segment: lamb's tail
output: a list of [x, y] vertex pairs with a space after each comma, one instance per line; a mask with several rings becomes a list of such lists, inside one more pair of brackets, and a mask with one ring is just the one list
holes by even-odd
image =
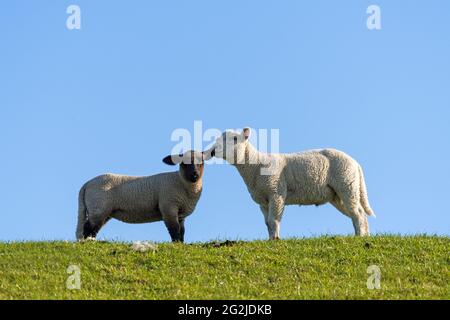
[[369, 203], [365, 181], [362, 168], [359, 166], [360, 186], [360, 203], [366, 214], [370, 216], [374, 216], [375, 218], [375, 214], [371, 208]]
[[77, 240], [81, 240], [84, 239], [84, 225], [88, 218], [88, 213], [85, 201], [86, 183], [80, 190], [79, 194], [78, 203], [78, 220], [76, 232], [76, 236]]

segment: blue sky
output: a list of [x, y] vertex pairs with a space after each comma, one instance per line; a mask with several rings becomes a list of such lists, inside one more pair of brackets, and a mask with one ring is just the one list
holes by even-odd
[[[341, 149], [357, 159], [364, 167], [370, 202], [378, 217], [369, 219], [372, 232], [449, 234], [450, 218], [448, 203], [450, 172], [449, 160], [450, 114], [450, 2], [446, 1], [174, 1], [7, 1], [0, 3], [0, 178], [1, 219], [0, 240], [23, 240], [74, 239], [78, 190], [85, 181], [101, 173], [110, 172], [134, 175], [146, 175], [173, 170], [160, 161], [176, 145], [169, 137], [176, 128], [193, 129], [195, 119], [203, 121], [203, 127], [223, 129], [247, 126], [280, 130], [280, 151], [288, 152], [327, 147]], [[267, 238], [267, 232], [259, 208], [251, 199], [237, 171], [230, 165], [210, 165], [205, 168], [204, 190], [195, 212], [187, 220], [186, 241]], [[352, 234], [352, 222], [327, 204], [319, 208], [291, 206], [286, 209], [281, 228], [281, 237], [329, 234]], [[169, 241], [163, 223], [134, 225], [111, 221], [100, 233], [100, 239]], [[369, 31], [366, 26], [366, 7], [375, 3], [381, 7], [382, 30]], [[81, 30], [67, 30], [66, 9], [72, 3], [81, 7]]]

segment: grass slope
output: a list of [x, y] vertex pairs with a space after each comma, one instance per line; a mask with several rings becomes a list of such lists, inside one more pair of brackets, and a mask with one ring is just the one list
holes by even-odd
[[[184, 245], [167, 243], [159, 244], [156, 252], [139, 252], [132, 250], [130, 244], [122, 243], [86, 242], [82, 243], [60, 242], [29, 242], [0, 244], [0, 299], [260, 299], [408, 299], [425, 298], [450, 299], [450, 238], [421, 236], [408, 237], [386, 236], [376, 236], [371, 238], [341, 237], [327, 237], [273, 241], [235, 242]], [[66, 289], [67, 269], [70, 264], [78, 265], [81, 270], [81, 290], [70, 290]], [[367, 267], [376, 264], [381, 270], [381, 289], [368, 290], [367, 285]]]

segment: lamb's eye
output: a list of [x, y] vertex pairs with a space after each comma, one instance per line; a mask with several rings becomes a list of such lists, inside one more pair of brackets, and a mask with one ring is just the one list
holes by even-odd
[[235, 144], [236, 142], [237, 144], [238, 138], [236, 136], [233, 138]]

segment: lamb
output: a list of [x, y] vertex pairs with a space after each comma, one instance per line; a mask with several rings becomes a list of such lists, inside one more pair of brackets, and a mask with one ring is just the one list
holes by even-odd
[[173, 242], [184, 242], [185, 229], [184, 224], [185, 218], [193, 212], [200, 197], [202, 189], [202, 180], [204, 165], [204, 154], [200, 152], [189, 151], [179, 155], [170, 155], [164, 158], [163, 162], [169, 165], [179, 164], [179, 171], [162, 173], [150, 176], [137, 177], [113, 174], [100, 175], [84, 184], [79, 193], [79, 199], [78, 222], [76, 232], [77, 239], [95, 238], [100, 229], [112, 218], [129, 223], [142, 223], [159, 221], [163, 220]]
[[211, 156], [221, 158], [235, 166], [242, 177], [253, 199], [260, 207], [265, 219], [270, 239], [280, 239], [280, 225], [285, 205], [321, 205], [329, 202], [342, 213], [352, 219], [355, 234], [362, 236], [369, 235], [369, 228], [366, 214], [375, 216], [369, 204], [362, 168], [356, 161], [343, 152], [333, 149], [324, 149], [288, 154], [272, 154], [260, 152], [253, 147], [248, 140], [251, 133], [250, 128], [245, 128], [241, 133], [228, 131], [224, 132], [207, 152]]

